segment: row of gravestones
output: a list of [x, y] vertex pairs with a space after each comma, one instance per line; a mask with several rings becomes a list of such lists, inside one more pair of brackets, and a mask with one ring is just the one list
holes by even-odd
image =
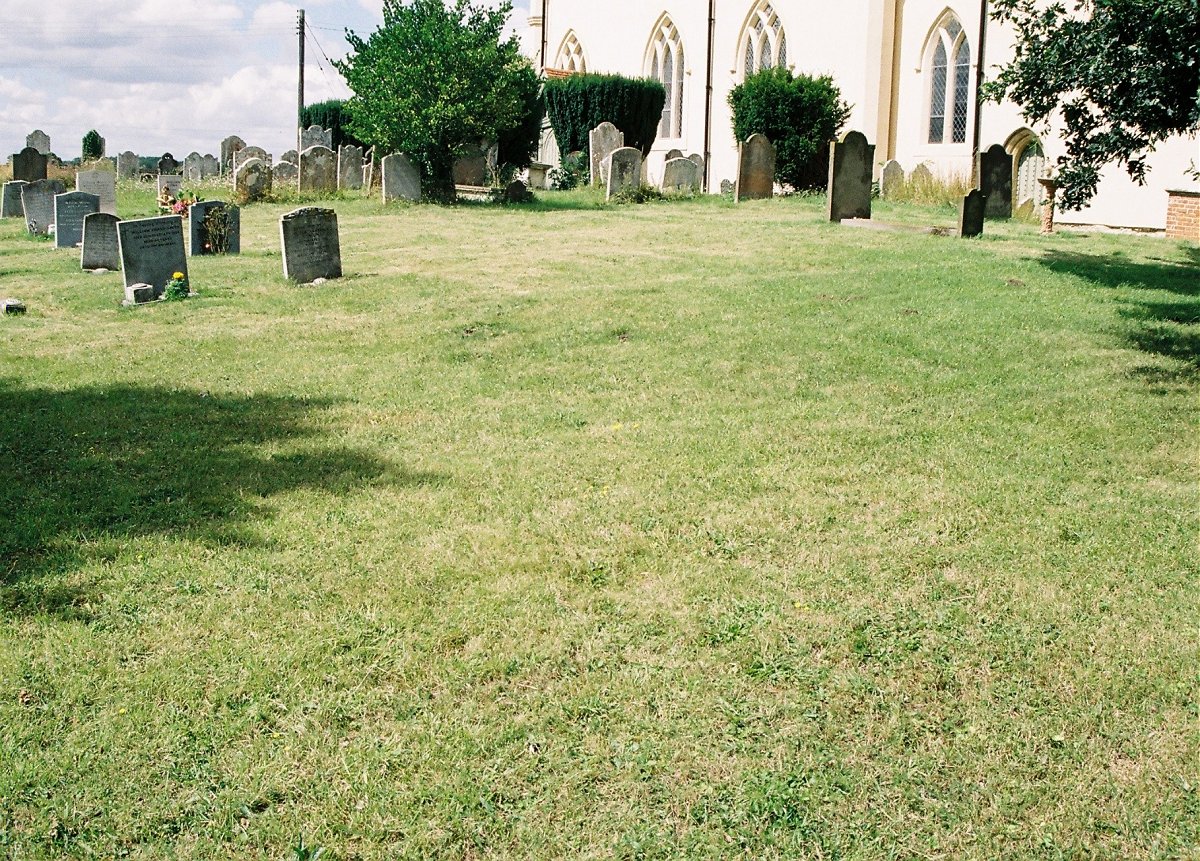
[[286, 152], [278, 164], [272, 165], [272, 157], [257, 147], [247, 147], [234, 153], [234, 182], [239, 198], [248, 202], [260, 200], [268, 196], [275, 185], [291, 185], [299, 191], [322, 193], [340, 190], [357, 190], [363, 187], [367, 159], [361, 146], [344, 145], [336, 152], [323, 145], [314, 145], [297, 154], [292, 151]]
[[[988, 219], [1007, 219], [1013, 216], [1013, 178], [1015, 166], [1014, 156], [1002, 145], [996, 143], [978, 155], [975, 167], [976, 187], [967, 194], [960, 205], [960, 235], [975, 236], [982, 234], [984, 221]], [[905, 171], [897, 161], [891, 160], [884, 165], [880, 179], [880, 197], [893, 197], [906, 181]], [[932, 173], [926, 165], [918, 164], [907, 178], [907, 182], [925, 183], [934, 181]]]
[[[0, 201], [0, 218], [24, 218], [33, 233], [45, 233], [55, 222], [52, 210], [53, 196], [67, 192], [61, 180], [40, 179], [35, 181], [15, 180], [4, 183]], [[75, 191], [96, 197], [99, 211], [116, 215], [115, 175], [109, 171], [90, 170], [77, 172]]]
[[[610, 122], [604, 122], [589, 132], [589, 165], [592, 184], [605, 187], [606, 198], [610, 199], [616, 194], [636, 188], [642, 181], [643, 156], [640, 150], [625, 146], [624, 133]], [[660, 188], [664, 193], [698, 193], [702, 189], [705, 170], [704, 157], [696, 153], [686, 157], [677, 148], [667, 153]]]

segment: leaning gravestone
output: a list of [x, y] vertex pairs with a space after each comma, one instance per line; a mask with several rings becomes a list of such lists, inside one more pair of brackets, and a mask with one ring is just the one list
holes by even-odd
[[100, 200], [100, 212], [117, 215], [115, 187], [116, 176], [113, 172], [98, 170], [89, 170], [76, 172], [76, 190], [96, 195]]
[[236, 135], [231, 135], [222, 140], [220, 147], [220, 161], [222, 174], [233, 175], [233, 158], [234, 154], [244, 148], [246, 145], [242, 139]]
[[299, 178], [299, 190], [322, 193], [335, 191], [337, 178], [335, 153], [324, 145], [306, 148], [300, 155]]
[[54, 203], [55, 211], [55, 248], [73, 248], [82, 242], [84, 220], [86, 216], [100, 211], [100, 201], [97, 195], [76, 191], [56, 195]]
[[23, 217], [24, 213], [21, 202], [21, 191], [28, 183], [22, 180], [16, 180], [4, 183], [2, 199], [0, 197], [0, 218]]
[[238, 198], [244, 202], [255, 202], [266, 198], [272, 190], [272, 172], [268, 164], [259, 158], [252, 158], [239, 164], [235, 179], [235, 187]]
[[272, 179], [273, 187], [296, 189], [299, 175], [299, 169], [297, 165], [286, 161], [281, 161], [272, 167]]
[[160, 196], [164, 188], [168, 189], [172, 198], [177, 197], [182, 186], [182, 176], [178, 175], [159, 175], [156, 180], [156, 191]]
[[302, 152], [314, 146], [322, 146], [328, 149], [332, 149], [332, 129], [324, 129], [318, 125], [313, 125], [305, 129], [300, 129], [300, 151]]
[[419, 171], [411, 162], [405, 154], [393, 154], [382, 158], [382, 198], [385, 203], [395, 200], [419, 201], [421, 197], [421, 179]]
[[193, 151], [185, 157], [183, 165], [183, 175], [186, 182], [191, 183], [196, 183], [202, 180], [203, 157], [197, 152]]
[[872, 179], [875, 146], [869, 144], [864, 134], [852, 130], [839, 142], [830, 142], [830, 161], [828, 177], [828, 190], [827, 213], [830, 221], [839, 222], [845, 219], [871, 219]]
[[126, 151], [119, 154], [117, 158], [117, 174], [120, 179], [132, 179], [137, 176], [139, 169], [139, 160], [137, 155], [130, 151]]
[[462, 186], [482, 186], [486, 183], [487, 159], [486, 153], [481, 148], [475, 148], [468, 151], [465, 155], [454, 162], [453, 169], [453, 180], [455, 185]]
[[336, 212], [330, 209], [309, 207], [296, 210], [283, 216], [280, 223], [285, 278], [301, 283], [308, 283], [318, 279], [340, 278], [342, 274], [337, 218]]
[[986, 217], [994, 219], [1006, 219], [1012, 217], [1013, 184], [1014, 161], [1012, 155], [1000, 144], [994, 144], [985, 152], [979, 153], [977, 165], [977, 176], [979, 189], [986, 197]]
[[640, 149], [629, 147], [621, 147], [612, 152], [606, 160], [605, 166], [601, 169], [607, 178], [606, 191], [606, 200], [610, 200], [616, 195], [624, 191], [638, 188], [641, 181], [642, 155]]
[[160, 217], [123, 221], [117, 225], [121, 264], [124, 274], [124, 282], [127, 289], [137, 284], [149, 284], [153, 289], [155, 298], [160, 297], [176, 272], [181, 272], [187, 278], [187, 266], [181, 217], [172, 215]]
[[41, 155], [48, 155], [52, 152], [51, 147], [51, 140], [48, 134], [39, 129], [30, 133], [26, 139], [26, 147], [35, 148]]
[[21, 191], [22, 205], [28, 232], [35, 235], [46, 235], [54, 223], [54, 200], [57, 195], [66, 192], [65, 185], [59, 180], [40, 180], [26, 184]]
[[117, 225], [120, 220], [117, 216], [102, 212], [89, 214], [85, 217], [83, 226], [81, 260], [81, 269], [86, 270], [106, 269], [112, 271], [120, 269], [121, 264], [118, 243]]
[[240, 211], [239, 207], [219, 201], [203, 201], [189, 206], [189, 256], [198, 256], [220, 254], [240, 254]]
[[338, 149], [338, 188], [342, 190], [353, 190], [362, 188], [363, 180], [363, 150], [360, 146], [344, 145]]
[[687, 194], [700, 192], [701, 178], [700, 170], [696, 163], [689, 158], [678, 157], [667, 161], [665, 165], [661, 187], [662, 191]]
[[764, 134], [754, 134], [739, 146], [739, 166], [737, 180], [734, 191], [735, 203], [747, 200], [768, 199], [773, 197], [776, 160], [776, 148]]
[[898, 161], [892, 159], [885, 164], [880, 175], [880, 196], [885, 199], [894, 196], [904, 184], [905, 173]]
[[33, 182], [47, 179], [48, 157], [32, 147], [26, 147], [19, 153], [12, 155], [12, 179]]
[[163, 155], [159, 160], [157, 166], [159, 174], [172, 175], [178, 174], [181, 166], [179, 162], [168, 152]]
[[603, 185], [607, 188], [607, 178], [604, 174], [604, 165], [613, 152], [625, 146], [624, 134], [610, 122], [603, 122], [589, 132], [589, 165], [592, 185]]
[[975, 237], [983, 234], [987, 198], [980, 189], [973, 189], [962, 200], [959, 210], [959, 233], [961, 237]]

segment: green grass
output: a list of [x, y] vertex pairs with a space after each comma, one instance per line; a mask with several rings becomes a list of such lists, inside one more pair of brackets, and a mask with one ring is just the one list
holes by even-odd
[[[0, 319], [0, 855], [11, 858], [288, 859], [302, 840], [334, 859], [1196, 858], [1200, 853], [1200, 660], [1196, 548], [1200, 261], [1196, 248], [1142, 237], [1041, 236], [1015, 222], [974, 241], [824, 225], [820, 198], [733, 205], [718, 199], [607, 208], [582, 191], [523, 207], [392, 207], [338, 200], [345, 279], [310, 288], [282, 280], [276, 204], [244, 208], [241, 258], [190, 260], [194, 300], [123, 310], [120, 276], [80, 273], [77, 259], [0, 222], [0, 292], [25, 300], [29, 314]], [[879, 204], [877, 219], [951, 225], [953, 212]], [[124, 194], [123, 215], [150, 213], [153, 195]]]

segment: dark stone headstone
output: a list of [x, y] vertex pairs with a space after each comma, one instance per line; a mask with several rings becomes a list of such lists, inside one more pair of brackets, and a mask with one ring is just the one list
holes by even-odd
[[342, 277], [342, 271], [337, 217], [336, 211], [308, 206], [282, 216], [280, 224], [285, 278], [301, 283], [308, 283], [320, 278], [328, 279]]
[[844, 219], [871, 219], [872, 179], [875, 147], [869, 144], [864, 134], [851, 130], [841, 141], [830, 143], [830, 161], [828, 177], [828, 219], [833, 222], [839, 222]]
[[84, 219], [81, 258], [81, 269], [86, 270], [107, 269], [113, 271], [120, 269], [121, 265], [117, 228], [120, 219], [116, 215], [100, 212], [87, 215]]
[[219, 201], [203, 201], [189, 206], [189, 252], [191, 256], [197, 256], [217, 254], [240, 254], [240, 211], [239, 207]]
[[959, 232], [961, 237], [974, 237], [983, 234], [987, 198], [980, 189], [973, 189], [962, 200], [959, 210]]
[[158, 162], [158, 173], [161, 175], [174, 175], [179, 173], [181, 166], [179, 162], [168, 152], [161, 157]]
[[46, 235], [54, 223], [55, 209], [54, 200], [57, 195], [66, 192], [64, 183], [59, 180], [50, 180], [44, 179], [29, 183], [23, 187], [21, 192], [22, 206], [29, 233], [36, 235]]
[[754, 134], [745, 142], [739, 145], [739, 169], [734, 194], [735, 201], [773, 198], [776, 160], [776, 148], [764, 134]]
[[994, 219], [1006, 219], [1012, 217], [1014, 158], [1001, 144], [994, 144], [985, 152], [979, 154], [977, 163], [978, 187], [987, 198], [986, 217]]
[[138, 284], [148, 284], [153, 287], [155, 297], [161, 295], [175, 272], [182, 272], [186, 279], [187, 265], [181, 216], [169, 216], [123, 221], [117, 225], [121, 263], [126, 287]]
[[0, 201], [0, 218], [23, 217], [24, 213], [21, 202], [21, 191], [28, 183], [22, 180], [15, 180], [4, 183], [2, 197]]
[[47, 179], [48, 157], [32, 147], [26, 147], [19, 153], [12, 155], [12, 179], [30, 182]]
[[522, 180], [513, 180], [506, 188], [504, 194], [504, 199], [505, 203], [523, 203], [533, 201], [533, 195], [528, 186]]
[[385, 203], [399, 199], [411, 201], [419, 201], [421, 197], [421, 179], [419, 171], [404, 154], [393, 154], [383, 158], [381, 163], [382, 175], [382, 198]]
[[100, 200], [97, 195], [76, 191], [56, 195], [54, 203], [55, 209], [55, 248], [74, 248], [82, 242], [84, 218], [89, 215], [100, 211]]

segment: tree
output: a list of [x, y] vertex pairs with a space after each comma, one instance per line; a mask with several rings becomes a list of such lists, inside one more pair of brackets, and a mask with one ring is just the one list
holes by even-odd
[[993, 0], [993, 18], [1011, 25], [1016, 30], [1015, 56], [984, 89], [988, 98], [997, 101], [1006, 97], [1017, 103], [1030, 124], [1045, 126], [1053, 119], [1060, 121], [1067, 152], [1057, 159], [1061, 199], [1065, 208], [1080, 209], [1096, 194], [1101, 168], [1110, 163], [1123, 164], [1134, 181], [1145, 183], [1147, 154], [1161, 141], [1178, 134], [1195, 134], [1200, 127], [1200, 2], [1196, 0], [1074, 0], [1072, 10], [1059, 1], [1048, 4], [1034, 0]]
[[104, 141], [98, 132], [94, 129], [87, 132], [82, 139], [82, 159], [84, 162], [97, 160], [103, 157], [104, 153]]
[[485, 141], [497, 141], [505, 133], [522, 125], [527, 105], [527, 87], [530, 63], [521, 55], [518, 38], [501, 39], [512, 6], [505, 0], [492, 10], [483, 2], [457, 0], [450, 6], [439, 0], [384, 0], [383, 25], [366, 39], [347, 31], [351, 54], [336, 64], [354, 94], [345, 104], [351, 134], [384, 152], [402, 151], [422, 167], [425, 195], [442, 201], [454, 200], [453, 167], [456, 158]]

